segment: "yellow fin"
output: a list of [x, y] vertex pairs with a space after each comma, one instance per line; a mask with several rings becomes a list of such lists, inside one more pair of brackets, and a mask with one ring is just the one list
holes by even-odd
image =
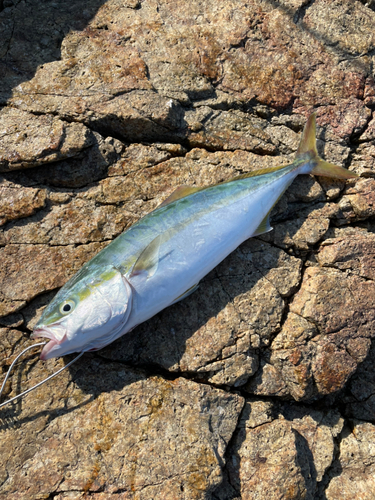
[[252, 236], [256, 236], [270, 231], [273, 229], [270, 224], [269, 215], [270, 217], [270, 212], [267, 213], [267, 214], [261, 222]]
[[287, 166], [285, 165], [281, 165], [281, 166], [265, 168], [252, 171], [245, 173], [221, 182], [218, 184], [225, 184], [242, 179], [246, 179], [248, 178], [260, 176], [266, 174], [272, 173], [279, 170], [283, 169]]
[[162, 240], [162, 235], [159, 235], [150, 242], [141, 253], [135, 263], [129, 276], [130, 277], [145, 273], [147, 278], [152, 277], [156, 272], [158, 267], [159, 259], [159, 253], [160, 247]]
[[300, 143], [296, 155], [296, 161], [301, 157], [311, 162], [312, 168], [310, 173], [314, 175], [319, 175], [333, 178], [346, 179], [358, 177], [358, 175], [342, 167], [329, 163], [319, 157], [316, 146], [316, 114], [312, 113], [308, 119], [305, 125]]
[[316, 145], [316, 114], [312, 113], [309, 117], [304, 127], [301, 140], [298, 148], [296, 156], [308, 153], [313, 157], [318, 156]]
[[186, 291], [175, 299], [170, 305], [172, 305], [184, 299], [190, 295], [190, 294], [194, 293], [199, 286], [199, 284], [197, 283], [191, 287]]
[[158, 208], [165, 206], [177, 200], [188, 196], [189, 195], [202, 190], [204, 188], [200, 187], [194, 187], [182, 185], [177, 188], [174, 192], [161, 203]]
[[312, 169], [311, 174], [316, 175], [325, 176], [333, 178], [346, 179], [352, 178], [359, 177], [356, 173], [350, 171], [344, 168], [330, 163], [318, 158], [316, 166]]

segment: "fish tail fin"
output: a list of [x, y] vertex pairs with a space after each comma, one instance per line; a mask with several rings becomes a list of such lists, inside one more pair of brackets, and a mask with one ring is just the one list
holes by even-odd
[[333, 178], [346, 179], [358, 177], [358, 175], [344, 168], [325, 161], [319, 155], [316, 146], [316, 114], [312, 113], [308, 119], [304, 128], [301, 140], [296, 155], [296, 159], [305, 159], [312, 167], [309, 173]]

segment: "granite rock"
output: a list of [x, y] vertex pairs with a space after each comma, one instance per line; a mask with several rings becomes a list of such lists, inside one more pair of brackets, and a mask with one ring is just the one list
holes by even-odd
[[267, 497], [271, 499], [285, 498], [296, 499], [316, 499], [320, 484], [334, 461], [336, 449], [336, 438], [342, 430], [343, 420], [338, 413], [333, 411], [328, 413], [295, 406], [279, 407], [270, 402], [247, 400], [230, 448], [232, 459], [228, 466], [228, 480], [232, 487], [246, 500], [260, 498], [267, 489]]
[[1, 143], [0, 160], [0, 172], [31, 167], [73, 157], [80, 153], [87, 148], [93, 145], [95, 137], [91, 130], [80, 123], [68, 123], [63, 121], [55, 116], [49, 115], [36, 116], [21, 110], [10, 108], [4, 108], [0, 115], [1, 126], [0, 139]]
[[352, 498], [360, 498], [364, 500], [369, 500], [373, 497], [373, 493], [375, 485], [374, 478], [375, 457], [374, 444], [374, 438], [375, 428], [372, 424], [358, 420], [354, 420], [344, 429], [340, 447], [340, 453], [332, 468], [330, 475], [330, 480], [326, 492], [326, 499], [333, 500], [337, 498], [347, 499]]
[[[374, 182], [375, 162], [374, 3], [356, 0], [268, 0], [195, 2], [140, 0], [75, 0], [52, 2], [0, 0], [0, 372], [3, 377], [17, 354], [34, 342], [28, 337], [44, 307], [64, 283], [89, 259], [138, 219], [153, 210], [180, 185], [206, 186], [254, 170], [292, 162], [306, 117], [317, 111], [317, 147], [323, 158], [353, 170], [362, 177], [348, 181], [299, 176], [271, 213], [273, 231], [244, 243], [204, 279], [194, 294], [164, 311], [102, 351], [87, 354], [70, 368], [13, 406], [1, 409], [0, 497], [5, 499], [78, 498], [225, 500], [260, 498], [331, 499], [373, 496], [373, 437], [375, 421], [374, 341]], [[26, 353], [5, 386], [4, 397], [10, 397], [50, 375], [72, 358], [36, 362], [37, 348]]]
[[[12, 409], [3, 414], [7, 423], [2, 426], [1, 484], [0, 498], [47, 498], [51, 493], [65, 499], [75, 492], [98, 494], [102, 491], [108, 497], [122, 495], [126, 498], [148, 499], [153, 498], [170, 498], [203, 499], [221, 483], [225, 452], [243, 404], [241, 396], [182, 379], [167, 381], [160, 377], [151, 377], [142, 372], [92, 359], [91, 365], [86, 363], [85, 375], [79, 374], [79, 384], [71, 387], [72, 375], [65, 373], [52, 391], [41, 389], [25, 402], [19, 403], [17, 414], [22, 406], [22, 417], [12, 424]], [[31, 382], [46, 369], [35, 369], [23, 376]], [[20, 440], [30, 443], [27, 447], [19, 447]], [[38, 414], [37, 425], [32, 421]], [[105, 377], [100, 376], [100, 372], [105, 372]]]
[[295, 295], [289, 306], [289, 312], [278, 335], [273, 340], [270, 351], [266, 356], [260, 372], [247, 384], [247, 390], [255, 394], [265, 395], [272, 391], [271, 387], [282, 388], [282, 396], [290, 395], [297, 400], [308, 400], [317, 396], [331, 394], [342, 388], [368, 355], [375, 334], [374, 327], [374, 309], [372, 304], [375, 291], [373, 281], [373, 235], [362, 230], [341, 231], [336, 229], [336, 237], [325, 239], [315, 257], [315, 262], [311, 262], [304, 274], [300, 289]]

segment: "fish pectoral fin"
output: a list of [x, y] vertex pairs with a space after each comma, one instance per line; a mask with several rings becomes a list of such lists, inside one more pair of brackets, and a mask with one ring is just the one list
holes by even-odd
[[270, 231], [273, 229], [270, 224], [270, 212], [268, 212], [255, 231], [252, 236], [256, 236]]
[[196, 291], [199, 286], [199, 282], [191, 287], [186, 291], [175, 299], [170, 305], [172, 305], [184, 299]]
[[204, 188], [198, 187], [194, 187], [182, 185], [177, 188], [174, 192], [161, 203], [158, 208], [165, 206], [175, 201], [188, 196], [189, 195], [202, 190]]
[[154, 276], [157, 270], [159, 262], [159, 256], [160, 246], [162, 242], [162, 235], [159, 235], [151, 241], [144, 249], [139, 256], [134, 265], [130, 274], [129, 273], [129, 278], [138, 275], [142, 274], [146, 274], [146, 279]]

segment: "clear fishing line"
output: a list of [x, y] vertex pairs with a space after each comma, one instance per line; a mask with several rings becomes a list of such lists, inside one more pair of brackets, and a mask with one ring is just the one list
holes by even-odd
[[[59, 374], [71, 365], [82, 356], [85, 352], [82, 352], [66, 365], [53, 374], [26, 390], [10, 399], [0, 404], [0, 408], [12, 402], [17, 400], [53, 378]], [[30, 346], [26, 348], [15, 358], [10, 367], [7, 373], [0, 389], [0, 398], [3, 391], [6, 383], [14, 366], [20, 357], [29, 350], [35, 347], [44, 346], [46, 342], [37, 343]]]

